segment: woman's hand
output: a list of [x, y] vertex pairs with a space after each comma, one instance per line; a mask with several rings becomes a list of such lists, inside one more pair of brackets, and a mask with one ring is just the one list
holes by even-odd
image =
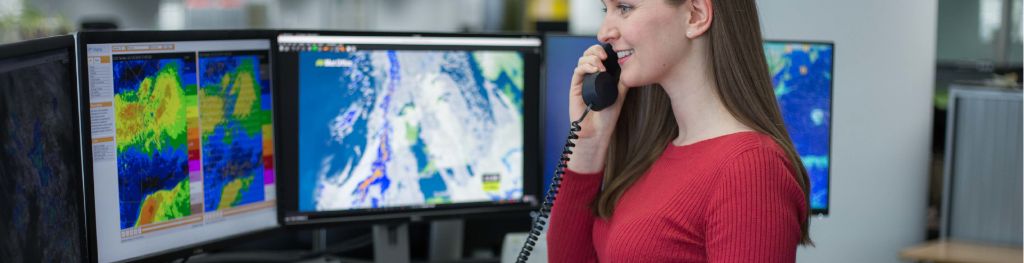
[[[628, 88], [619, 83], [618, 87], [619, 95], [614, 104], [598, 112], [590, 112], [580, 125], [582, 130], [577, 133], [579, 137], [568, 168], [579, 173], [595, 173], [603, 170], [606, 153]], [[576, 121], [583, 113], [586, 107], [582, 97], [584, 75], [594, 73], [607, 71], [601, 62], [609, 57], [600, 45], [593, 45], [585, 51], [573, 73], [569, 97], [569, 104], [570, 120]]]

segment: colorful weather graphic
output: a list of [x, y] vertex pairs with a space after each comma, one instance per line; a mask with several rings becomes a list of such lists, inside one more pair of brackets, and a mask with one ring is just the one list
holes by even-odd
[[828, 209], [828, 192], [832, 77], [833, 57], [832, 45], [821, 44], [787, 43], [771, 42], [764, 45], [776, 96], [790, 135], [811, 180], [810, 202], [812, 209]]
[[196, 84], [194, 55], [190, 53], [177, 54], [162, 54], [158, 56], [114, 56], [113, 70], [114, 76], [114, 98], [116, 138], [120, 212], [120, 228], [125, 229], [184, 217], [193, 213], [190, 207], [189, 161], [186, 116], [187, 109], [195, 107]]
[[304, 52], [299, 54], [299, 150], [299, 208], [303, 211], [324, 211], [518, 200], [523, 194], [523, 126], [524, 57], [516, 51], [476, 51], [370, 50], [351, 52]]
[[204, 204], [204, 211], [213, 211], [258, 202], [265, 200], [264, 185], [266, 180], [272, 180], [271, 107], [269, 85], [266, 69], [261, 69], [260, 65], [265, 65], [265, 53], [244, 54], [235, 52], [229, 55], [221, 54], [200, 54], [199, 65], [200, 130], [202, 149]]

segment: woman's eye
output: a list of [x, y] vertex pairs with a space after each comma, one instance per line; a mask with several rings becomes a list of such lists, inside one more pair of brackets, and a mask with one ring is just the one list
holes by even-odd
[[622, 13], [623, 15], [633, 10], [633, 7], [629, 5], [621, 4], [616, 7], [619, 9], [621, 15]]
[[[634, 7], [630, 5], [624, 4], [619, 4], [614, 7], [619, 11], [620, 15], [624, 15], [633, 10], [634, 10]], [[607, 13], [608, 11], [608, 7], [604, 7], [601, 9], [602, 13]]]

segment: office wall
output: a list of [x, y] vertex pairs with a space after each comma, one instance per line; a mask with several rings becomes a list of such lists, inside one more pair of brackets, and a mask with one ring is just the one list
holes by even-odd
[[311, 0], [289, 0], [287, 1], [275, 1], [281, 8], [277, 10], [271, 10], [271, 16], [279, 17], [279, 28], [329, 29], [340, 30], [410, 31], [433, 32], [487, 31], [484, 27], [486, 8], [500, 2], [494, 1], [460, 0], [427, 1], [405, 0], [343, 0], [333, 1]]
[[931, 104], [936, 48], [937, 2], [923, 0], [903, 1], [869, 0], [862, 1], [762, 0], [759, 4], [766, 37], [786, 39], [820, 39], [836, 41], [833, 148], [832, 215], [812, 220], [812, 236], [819, 245], [815, 248], [800, 249], [798, 258], [805, 262], [899, 262], [897, 255], [901, 248], [920, 242], [924, 238], [929, 156], [932, 117]]
[[939, 16], [944, 18], [937, 25], [944, 29], [944, 34], [937, 34], [937, 60], [944, 61], [968, 61], [985, 60], [992, 61], [995, 48], [992, 41], [984, 42], [980, 36], [980, 14], [981, 1], [970, 1], [944, 0], [939, 2], [941, 6], [938, 10]]
[[951, 0], [939, 0], [938, 5], [938, 28], [942, 29], [938, 33], [937, 58], [938, 62], [960, 62], [993, 63], [998, 66], [1009, 64], [1020, 65], [1022, 60], [1021, 27], [1021, 0], [987, 0], [973, 1]]
[[[827, 40], [836, 42], [835, 83], [833, 114], [833, 165], [831, 215], [812, 219], [810, 232], [818, 246], [799, 248], [798, 262], [898, 262], [899, 249], [922, 241], [925, 235], [926, 192], [932, 115], [931, 106], [935, 65], [937, 1], [918, 0], [906, 1], [872, 0], [852, 1], [830, 0], [760, 0], [759, 6], [765, 38], [787, 39]], [[598, 1], [572, 0], [571, 29], [578, 34], [595, 34], [600, 24], [600, 16], [582, 12], [600, 12], [601, 5]]]
[[160, 4], [160, 0], [134, 0], [130, 1], [120, 0], [76, 0], [72, 1], [62, 0], [32, 0], [34, 1], [26, 1], [47, 14], [59, 14], [63, 15], [76, 26], [84, 19], [91, 18], [112, 18], [116, 19], [121, 29], [156, 29], [156, 18]]
[[[122, 29], [211, 29], [256, 27], [298, 29], [450, 32], [473, 31], [471, 32], [496, 31], [500, 29], [502, 1], [456, 0], [435, 0], [429, 1], [405, 0], [249, 0], [241, 2], [241, 8], [221, 9], [216, 7], [189, 9], [185, 0], [33, 0], [28, 3], [47, 14], [60, 14], [76, 25], [84, 18], [100, 17], [116, 19]], [[21, 5], [12, 0], [0, 0], [0, 12], [14, 12]]]

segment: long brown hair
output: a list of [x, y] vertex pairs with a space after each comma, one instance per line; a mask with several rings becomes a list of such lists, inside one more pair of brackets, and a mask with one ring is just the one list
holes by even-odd
[[[717, 88], [716, 92], [723, 105], [738, 121], [758, 132], [770, 136], [784, 151], [791, 165], [795, 179], [803, 191], [806, 204], [810, 185], [807, 172], [796, 152], [785, 126], [774, 93], [763, 48], [757, 9], [754, 0], [711, 1], [715, 12], [711, 26], [708, 32], [711, 64]], [[627, 189], [647, 171], [660, 156], [667, 142], [678, 136], [677, 123], [671, 109], [670, 98], [661, 86], [653, 85], [645, 87], [630, 89], [624, 102], [607, 155], [603, 188], [593, 203], [594, 211], [599, 217], [610, 218], [617, 202]], [[808, 234], [808, 218], [802, 218], [800, 223], [802, 232], [801, 244], [812, 244]], [[688, 0], [665, 0], [677, 6]], [[809, 206], [804, 206], [805, 213]]]

